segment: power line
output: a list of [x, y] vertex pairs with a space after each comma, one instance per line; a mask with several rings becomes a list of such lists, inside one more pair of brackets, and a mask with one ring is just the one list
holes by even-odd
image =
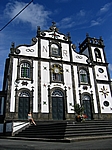
[[19, 13], [10, 20], [7, 24], [3, 26], [0, 30], [1, 31], [13, 21], [25, 8], [26, 10], [26, 6], [27, 7], [34, 1], [32, 0], [19, 12]]

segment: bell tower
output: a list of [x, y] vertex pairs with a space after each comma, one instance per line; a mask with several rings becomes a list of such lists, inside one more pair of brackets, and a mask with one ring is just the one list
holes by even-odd
[[[97, 103], [98, 113], [100, 118], [105, 117], [105, 114], [110, 112], [112, 108], [111, 107], [112, 104], [111, 99], [111, 87], [110, 76], [108, 68], [108, 64], [107, 62], [105, 53], [104, 48], [105, 47], [101, 36], [99, 39], [89, 37], [88, 33], [86, 36], [86, 38], [79, 46], [80, 52], [78, 53], [86, 55], [88, 58], [88, 62], [89, 68], [92, 68], [93, 75], [95, 84], [95, 88]], [[105, 113], [103, 114], [101, 116], [101, 113]]]
[[89, 37], [88, 33], [87, 35], [86, 33], [86, 39], [80, 44], [79, 45], [80, 52], [78, 53], [84, 54], [89, 57], [89, 62], [93, 63], [94, 62], [95, 64], [100, 62], [102, 63], [106, 63], [106, 58], [104, 50], [104, 46], [105, 47], [101, 36], [99, 39]]

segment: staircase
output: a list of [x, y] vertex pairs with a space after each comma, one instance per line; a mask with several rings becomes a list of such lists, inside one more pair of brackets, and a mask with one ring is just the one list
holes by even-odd
[[37, 125], [31, 125], [14, 136], [19, 137], [36, 138], [38, 138], [43, 139], [41, 138], [48, 139], [66, 139], [71, 138], [95, 136], [99, 136], [112, 135], [112, 121], [96, 120], [92, 121], [79, 122], [67, 121], [46, 121], [42, 122], [42, 121], [37, 122]]

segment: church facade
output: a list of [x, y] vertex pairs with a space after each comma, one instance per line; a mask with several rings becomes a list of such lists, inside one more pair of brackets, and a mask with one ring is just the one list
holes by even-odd
[[104, 48], [105, 47], [103, 41], [101, 37], [98, 39], [89, 37], [87, 34], [85, 39], [79, 46], [79, 52], [76, 52], [76, 46], [72, 42], [69, 34], [66, 35], [59, 32], [54, 22], [53, 25], [47, 30], [42, 31], [39, 26], [38, 28], [36, 37], [32, 38], [32, 45], [20, 45], [16, 47], [13, 43], [10, 51], [9, 56], [6, 60], [5, 71], [4, 70], [3, 92], [5, 96], [4, 103], [4, 120], [16, 120], [23, 121], [27, 120], [27, 115], [29, 111], [33, 111], [33, 118], [36, 120], [74, 120], [74, 113], [73, 108], [74, 104], [79, 104], [84, 106], [84, 114], [86, 114], [88, 120], [97, 119], [112, 119], [112, 105], [111, 86], [111, 82], [105, 53]]

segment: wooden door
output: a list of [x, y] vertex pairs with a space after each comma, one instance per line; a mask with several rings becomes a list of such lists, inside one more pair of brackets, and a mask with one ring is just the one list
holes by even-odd
[[84, 114], [88, 115], [87, 116], [87, 120], [91, 120], [92, 113], [91, 110], [91, 101], [89, 100], [83, 100], [84, 112]]
[[64, 111], [63, 106], [63, 97], [52, 97], [52, 114], [53, 120], [63, 120], [64, 118], [64, 112], [63, 109]]
[[29, 107], [30, 105], [29, 104], [30, 100], [29, 102], [29, 97], [20, 97], [19, 100], [18, 113], [18, 119], [24, 120], [28, 119]]

